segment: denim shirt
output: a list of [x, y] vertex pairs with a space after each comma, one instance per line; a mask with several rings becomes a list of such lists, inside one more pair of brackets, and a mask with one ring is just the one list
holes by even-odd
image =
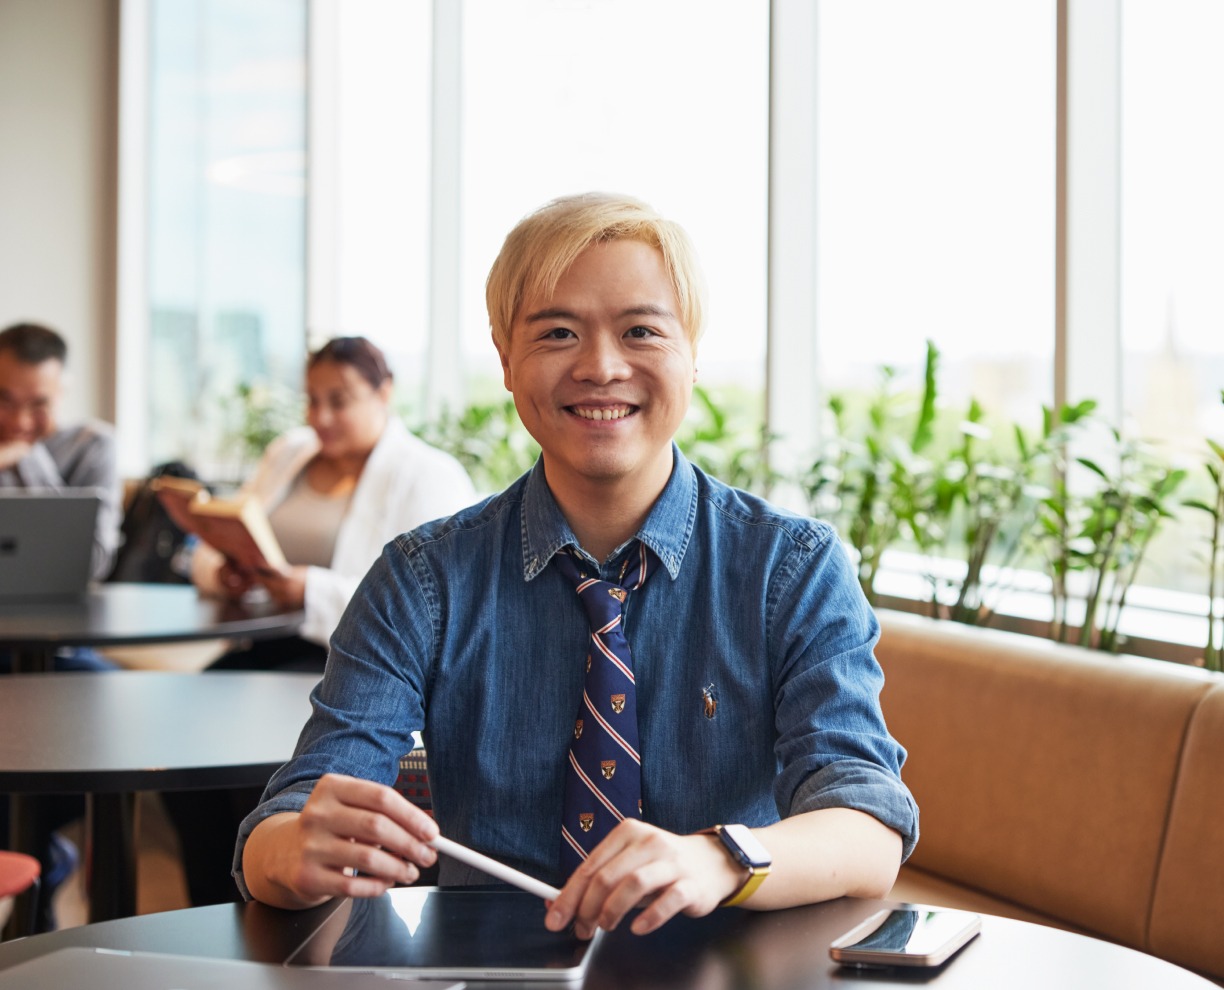
[[[673, 475], [637, 534], [662, 564], [627, 601], [623, 621], [635, 668], [645, 821], [684, 835], [721, 822], [761, 826], [810, 810], [833, 807], [860, 809], [901, 834], [907, 857], [918, 837], [918, 808], [898, 775], [906, 753], [887, 731], [877, 698], [884, 678], [872, 652], [880, 630], [837, 535], [824, 523], [794, 515], [706, 476], [675, 449]], [[313, 711], [291, 760], [270, 780], [261, 804], [240, 826], [234, 873], [245, 896], [241, 852], [252, 827], [271, 814], [301, 809], [319, 776], [332, 772], [392, 783], [417, 730], [426, 744], [434, 812], [442, 834], [559, 886], [560, 831], [567, 752], [582, 693], [590, 627], [575, 588], [550, 560], [559, 549], [579, 543], [558, 508], [539, 463], [507, 490], [451, 517], [424, 525], [388, 544], [354, 596], [333, 637], [324, 678], [312, 694]], [[440, 884], [487, 882], [487, 877], [442, 856]], [[612, 579], [623, 546], [599, 570]]]

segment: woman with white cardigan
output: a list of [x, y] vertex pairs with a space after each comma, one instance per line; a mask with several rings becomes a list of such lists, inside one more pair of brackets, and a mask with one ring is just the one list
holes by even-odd
[[[451, 513], [475, 501], [477, 492], [458, 461], [413, 436], [392, 412], [392, 377], [381, 351], [362, 337], [333, 338], [307, 360], [308, 426], [292, 429], [270, 444], [245, 490], [259, 497], [290, 566], [276, 574], [244, 572], [208, 545], [197, 546], [192, 565], [193, 580], [203, 593], [238, 597], [258, 583], [281, 605], [304, 608], [305, 619], [298, 636], [255, 641], [224, 654], [209, 669], [291, 669], [323, 672], [329, 639], [362, 577], [390, 540], [420, 524]], [[161, 796], [179, 834], [190, 900], [196, 906], [240, 899], [230, 871], [237, 825], [259, 799], [258, 789], [170, 792]]]
[[213, 666], [218, 669], [323, 669], [328, 640], [362, 577], [390, 539], [425, 522], [452, 513], [477, 499], [472, 483], [459, 461], [410, 434], [392, 411], [393, 380], [382, 352], [363, 337], [333, 338], [307, 360], [308, 425], [285, 432], [269, 446], [244, 490], [261, 500], [290, 566], [278, 574], [244, 573], [208, 545], [198, 547], [193, 560], [192, 579], [204, 593], [238, 597], [258, 583], [282, 606], [304, 608], [305, 619], [298, 636], [256, 642], [220, 658]]

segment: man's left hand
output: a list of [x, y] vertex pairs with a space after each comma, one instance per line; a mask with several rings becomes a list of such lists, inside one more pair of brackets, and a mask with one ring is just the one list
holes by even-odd
[[633, 908], [643, 908], [630, 927], [635, 934], [648, 934], [679, 913], [697, 917], [709, 914], [744, 882], [743, 870], [738, 869], [724, 850], [718, 838], [711, 834], [677, 835], [639, 821], [624, 820], [602, 841], [572, 875], [546, 915], [546, 927], [557, 932], [573, 921], [576, 936], [589, 940], [597, 927], [612, 931]]

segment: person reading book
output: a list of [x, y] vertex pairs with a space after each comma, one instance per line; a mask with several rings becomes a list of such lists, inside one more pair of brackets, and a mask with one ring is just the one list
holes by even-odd
[[[382, 351], [363, 336], [333, 338], [308, 357], [306, 370], [307, 424], [284, 434], [271, 443], [233, 505], [256, 502], [285, 560], [266, 567], [245, 566], [204, 542], [197, 547], [192, 560], [192, 580], [203, 593], [237, 598], [259, 585], [280, 605], [305, 610], [299, 634], [238, 645], [212, 663], [211, 670], [262, 669], [323, 670], [329, 638], [360, 580], [386, 543], [399, 534], [472, 503], [477, 497], [471, 480], [457, 460], [413, 435], [393, 412], [393, 377]], [[190, 897], [195, 906], [233, 900], [237, 894], [229, 874], [233, 832], [259, 796], [248, 791], [196, 791], [162, 795], [187, 852], [184, 860]], [[209, 500], [198, 508], [205, 510], [217, 500]], [[207, 538], [208, 527], [196, 530]]]
[[[885, 896], [918, 836], [917, 807], [899, 775], [905, 752], [886, 730], [878, 699], [883, 677], [872, 651], [880, 629], [834, 529], [717, 482], [685, 459], [672, 440], [691, 401], [705, 298], [696, 256], [683, 229], [628, 196], [589, 194], [556, 200], [524, 219], [508, 236], [487, 280], [486, 300], [506, 387], [542, 453], [534, 468], [501, 494], [397, 538], [369, 571], [332, 638], [330, 658], [293, 758], [273, 776], [259, 807], [242, 823], [235, 848], [234, 874], [245, 895], [282, 908], [308, 908], [334, 896], [376, 897], [437, 861], [430, 841], [440, 834], [561, 889], [546, 915], [546, 927], [588, 937], [627, 918], [633, 933], [651, 932], [677, 914], [704, 915], [725, 902], [766, 910], [848, 895]], [[397, 759], [419, 729], [428, 752], [434, 819], [392, 789]], [[470, 867], [444, 856], [439, 884], [488, 882]]]
[[468, 474], [454, 458], [412, 435], [392, 411], [393, 377], [381, 350], [362, 336], [333, 338], [308, 357], [306, 373], [307, 426], [293, 429], [270, 444], [239, 498], [252, 498], [261, 506], [286, 562], [263, 568], [247, 567], [205, 543], [194, 553], [192, 580], [205, 593], [238, 598], [258, 584], [281, 606], [303, 608], [306, 615], [298, 636], [259, 641], [227, 654], [212, 665], [220, 669], [323, 669], [328, 640], [360, 580], [388, 541], [420, 524], [451, 513], [475, 501], [476, 494]]

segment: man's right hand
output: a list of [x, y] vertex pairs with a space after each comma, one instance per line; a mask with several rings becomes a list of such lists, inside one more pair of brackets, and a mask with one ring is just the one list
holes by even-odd
[[0, 470], [5, 470], [14, 467], [30, 453], [33, 448], [31, 443], [20, 440], [0, 441]]
[[336, 896], [377, 897], [396, 884], [413, 883], [419, 876], [419, 869], [436, 863], [437, 852], [427, 844], [439, 834], [435, 821], [389, 786], [357, 778], [331, 774], [321, 777], [301, 812], [278, 814], [262, 821], [251, 833], [243, 852], [243, 872], [249, 890], [256, 899], [277, 907], [296, 909], [314, 906]]

